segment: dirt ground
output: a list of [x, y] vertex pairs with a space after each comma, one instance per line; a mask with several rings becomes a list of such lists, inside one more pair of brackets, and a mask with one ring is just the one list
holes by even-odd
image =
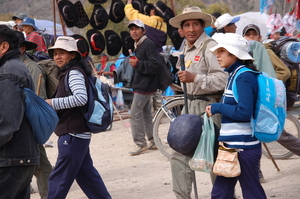
[[[115, 121], [111, 130], [98, 134], [94, 134], [90, 145], [91, 153], [95, 166], [102, 177], [113, 199], [175, 199], [172, 189], [172, 184], [170, 166], [169, 160], [158, 151], [148, 151], [141, 155], [131, 157], [128, 153], [134, 145], [130, 131], [129, 119], [121, 121]], [[266, 182], [262, 184], [269, 199], [300, 199], [300, 158], [295, 155], [286, 160], [276, 160], [281, 172], [277, 171], [272, 162], [264, 156], [262, 157], [261, 166]], [[210, 178], [208, 174], [200, 172], [196, 172], [198, 195], [198, 199], [209, 199], [212, 186], [210, 182]], [[86, 197], [75, 181], [67, 197], [69, 199], [86, 199]], [[54, 165], [56, 161], [57, 153], [56, 143], [57, 139], [57, 135], [52, 135], [50, 139], [55, 147], [46, 149], [50, 162]], [[238, 184], [236, 190], [239, 199], [243, 198]], [[31, 199], [36, 199], [40, 198], [37, 192], [31, 195]], [[36, 182], [34, 176], [32, 184], [33, 188], [37, 190]], [[194, 199], [194, 191], [192, 197]]]

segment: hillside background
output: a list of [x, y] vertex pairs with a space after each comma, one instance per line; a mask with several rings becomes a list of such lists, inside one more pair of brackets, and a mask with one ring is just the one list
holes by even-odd
[[[175, 14], [179, 14], [182, 13], [183, 8], [189, 5], [195, 6], [199, 6], [204, 12], [208, 13], [212, 13], [217, 11], [221, 13], [230, 13], [231, 15], [235, 15], [250, 11], [259, 12], [260, 0], [202, 0], [173, 0], [174, 4]], [[26, 14], [31, 17], [37, 19], [49, 20], [54, 21], [53, 0], [1, 0], [0, 21], [7, 21], [12, 20], [12, 16], [16, 15], [21, 12]], [[286, 5], [283, 3], [287, 0], [275, 0], [275, 4], [272, 9], [272, 13], [276, 11], [283, 16], [294, 5], [296, 0], [291, 0], [291, 3]], [[122, 31], [127, 30], [126, 23], [129, 21], [125, 18], [123, 21], [117, 24], [109, 22], [106, 29], [100, 30], [103, 34], [105, 30], [113, 30], [118, 33]], [[87, 0], [81, 0], [81, 4], [82, 3], [88, 16], [92, 15], [93, 5]], [[75, 33], [85, 36], [87, 30], [91, 29], [93, 28], [89, 25], [82, 29], [74, 28], [68, 28]], [[61, 24], [60, 18], [58, 14], [58, 8], [56, 2], [54, 2], [56, 11], [55, 10], [56, 22]], [[111, 0], [108, 0], [107, 3], [102, 4], [109, 14], [109, 9], [111, 4]], [[161, 0], [164, 2], [172, 9], [171, 0]], [[154, 4], [159, 0], [148, 0], [148, 3], [152, 3]], [[73, 3], [79, 0], [69, 0]], [[126, 4], [126, 0], [122, 0], [125, 4]]]
[[[240, 14], [249, 11], [254, 11], [259, 12], [260, 0], [201, 0], [173, 0], [176, 14], [180, 14], [185, 6], [192, 5], [199, 6], [204, 12], [211, 13], [218, 11], [222, 13], [226, 13], [227, 12], [233, 15]], [[11, 17], [21, 12], [24, 13], [33, 18], [40, 19], [44, 19], [54, 21], [53, 0], [1, 0], [0, 21], [6, 21], [11, 20]], [[272, 10], [274, 13], [277, 9], [278, 14], [279, 12], [282, 16], [295, 4], [294, 1], [296, 0], [292, 0], [290, 4], [284, 5], [285, 0], [276, 0]], [[126, 26], [124, 22], [126, 22], [126, 17], [120, 24], [109, 23], [106, 29], [111, 29], [117, 31], [121, 31], [126, 30]], [[81, 4], [82, 3], [89, 17], [91, 14], [93, 9], [93, 5], [88, 2], [88, 0], [81, 0]], [[71, 29], [74, 33], [81, 34], [92, 27], [88, 26], [84, 29], [72, 28]], [[107, 10], [109, 14], [110, 3], [111, 5], [111, 0], [108, 0], [107, 3], [101, 5]], [[58, 9], [55, 4], [56, 22], [61, 24], [60, 19], [58, 13]], [[171, 0], [161, 0], [164, 2], [172, 9]], [[159, 0], [148, 0], [148, 3], [154, 3]], [[73, 3], [79, 0], [69, 0]], [[122, 0], [125, 4], [126, 4], [126, 0]]]

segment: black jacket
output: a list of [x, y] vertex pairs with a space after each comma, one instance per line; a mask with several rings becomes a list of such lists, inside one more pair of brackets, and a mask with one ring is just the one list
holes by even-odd
[[0, 167], [16, 166], [35, 165], [39, 164], [39, 149], [34, 137], [30, 126], [25, 116], [25, 108], [24, 99], [25, 97], [22, 90], [21, 85], [27, 88], [34, 89], [34, 84], [29, 71], [19, 57], [20, 50], [16, 49], [7, 53], [0, 58], [0, 131]]
[[143, 94], [149, 94], [157, 91], [158, 87], [158, 77], [157, 73], [158, 71], [158, 67], [162, 67], [160, 61], [159, 53], [158, 53], [156, 49], [156, 45], [148, 38], [147, 38], [135, 49], [135, 53], [138, 60], [137, 64], [135, 68], [134, 76], [132, 82], [132, 86], [133, 92], [135, 92]]

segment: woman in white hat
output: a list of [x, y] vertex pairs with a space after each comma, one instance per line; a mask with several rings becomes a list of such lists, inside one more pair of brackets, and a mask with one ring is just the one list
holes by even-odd
[[252, 129], [250, 125], [250, 120], [253, 116], [258, 94], [258, 87], [257, 74], [252, 72], [245, 72], [240, 74], [236, 79], [236, 90], [239, 98], [237, 102], [233, 96], [232, 86], [234, 77], [241, 68], [246, 67], [252, 70], [257, 71], [257, 70], [253, 64], [253, 59], [248, 53], [248, 47], [247, 40], [238, 34], [230, 33], [225, 34], [219, 34], [215, 39], [219, 44], [209, 50], [214, 52], [221, 67], [225, 69], [229, 74], [228, 82], [221, 100], [222, 103], [215, 103], [206, 107], [206, 111], [209, 116], [216, 114], [222, 114], [222, 117], [219, 141], [223, 142], [225, 146], [230, 148], [241, 149], [238, 155], [239, 162], [241, 167], [241, 174], [237, 177], [231, 177], [217, 176], [216, 180], [213, 186], [212, 195], [211, 199], [219, 199], [234, 198], [234, 188], [238, 180], [240, 183], [244, 199], [266, 199], [266, 196], [259, 180], [259, 166], [261, 155], [261, 142], [254, 136], [252, 136]]
[[55, 166], [49, 178], [49, 190], [47, 199], [53, 199], [66, 198], [69, 190], [75, 179], [88, 198], [95, 198], [112, 199], [107, 190], [105, 185], [98, 172], [94, 167], [89, 150], [91, 134], [85, 120], [83, 113], [86, 109], [86, 105], [88, 100], [87, 89], [88, 76], [92, 75], [92, 68], [84, 63], [81, 59], [81, 55], [77, 50], [76, 40], [72, 37], [66, 36], [61, 36], [56, 39], [55, 45], [48, 50], [50, 57], [54, 59], [60, 70], [58, 87], [54, 98], [46, 100], [57, 112], [59, 118], [59, 122], [55, 130], [55, 134], [59, 136], [57, 144], [59, 152]]

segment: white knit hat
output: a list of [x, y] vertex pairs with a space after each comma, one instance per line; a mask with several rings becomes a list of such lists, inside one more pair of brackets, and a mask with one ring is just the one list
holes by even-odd
[[235, 33], [228, 33], [222, 34], [224, 33], [220, 33], [215, 35], [214, 36], [215, 41], [218, 43], [215, 47], [208, 49], [212, 52], [213, 52], [222, 47], [226, 49], [229, 52], [237, 57], [238, 59], [243, 60], [254, 60], [252, 56], [248, 53], [248, 43], [246, 39], [240, 35], [239, 35]]

